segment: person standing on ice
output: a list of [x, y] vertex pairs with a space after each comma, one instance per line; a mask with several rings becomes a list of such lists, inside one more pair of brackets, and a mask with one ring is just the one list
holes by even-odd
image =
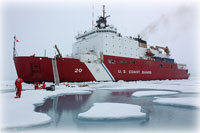
[[40, 87], [40, 83], [39, 82], [35, 82], [33, 83], [34, 85], [35, 90], [36, 90], [40, 89], [39, 85]]
[[43, 82], [42, 87], [42, 89], [46, 89], [46, 85], [45, 82]]
[[19, 77], [18, 77], [15, 82], [15, 85], [16, 89], [17, 89], [15, 98], [20, 98], [21, 97], [22, 85], [23, 79]]

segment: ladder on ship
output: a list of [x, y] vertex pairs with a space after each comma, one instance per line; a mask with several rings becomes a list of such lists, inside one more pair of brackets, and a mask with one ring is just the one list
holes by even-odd
[[57, 67], [57, 63], [56, 58], [52, 58], [52, 65], [54, 78], [54, 83], [57, 85], [59, 85], [60, 81]]

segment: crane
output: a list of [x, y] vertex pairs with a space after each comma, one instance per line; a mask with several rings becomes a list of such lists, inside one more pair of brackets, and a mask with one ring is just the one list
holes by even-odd
[[59, 57], [63, 57], [62, 56], [56, 44], [55, 44], [54, 48], [57, 50], [58, 54]]
[[167, 47], [156, 46], [157, 51], [159, 48], [164, 50], [167, 55], [171, 54], [170, 53], [170, 51], [168, 47], [166, 46]]

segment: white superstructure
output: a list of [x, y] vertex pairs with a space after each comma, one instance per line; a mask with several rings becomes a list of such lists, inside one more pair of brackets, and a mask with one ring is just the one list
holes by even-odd
[[73, 45], [72, 57], [80, 59], [84, 62], [86, 61], [91, 62], [96, 61], [100, 59], [101, 54], [106, 55], [110, 55], [115, 56], [132, 58], [141, 59], [151, 59], [150, 57], [146, 55], [147, 49], [149, 49], [149, 53], [150, 52], [155, 55], [154, 56], [162, 58], [169, 58], [170, 55], [160, 51], [157, 49], [148, 48], [147, 45], [146, 41], [142, 40], [139, 35], [137, 38], [131, 37], [122, 36], [121, 33], [118, 33], [116, 28], [112, 25], [106, 25], [107, 21], [106, 18], [110, 16], [105, 16], [105, 12], [103, 9], [103, 16], [98, 19], [100, 20], [97, 20], [97, 26], [92, 29], [76, 36], [76, 41]]

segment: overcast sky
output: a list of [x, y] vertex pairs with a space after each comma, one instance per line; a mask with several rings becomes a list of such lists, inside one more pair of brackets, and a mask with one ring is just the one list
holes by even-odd
[[74, 2], [32, 2], [5, 2], [1, 8], [3, 17], [2, 22], [2, 39], [3, 39], [1, 51], [3, 51], [2, 56], [3, 63], [1, 65], [1, 70], [3, 70], [3, 75], [0, 79], [8, 80], [17, 78], [16, 72], [12, 58], [13, 48], [13, 37], [15, 34], [20, 41], [16, 46], [17, 52], [19, 56], [26, 55], [28, 56], [34, 53], [38, 56], [43, 56], [45, 48], [48, 54], [46, 55], [51, 57], [55, 55], [55, 50], [53, 47], [56, 43], [57, 45], [63, 55], [70, 55], [72, 51], [72, 45], [75, 41], [74, 36], [79, 32], [87, 30], [92, 27], [92, 5], [94, 5], [94, 13], [95, 21], [102, 13], [102, 5], [105, 4], [107, 15], [112, 15], [108, 20], [108, 24], [113, 24], [123, 36], [136, 36], [141, 33], [143, 39], [147, 40], [148, 45], [154, 45], [167, 46], [170, 48], [172, 56], [176, 62], [187, 64], [189, 69], [189, 72], [196, 75], [198, 70], [197, 61], [199, 59], [197, 54], [198, 48], [198, 30], [199, 26], [198, 21], [198, 6], [195, 1], [187, 3], [186, 1], [170, 2], [165, 1], [164, 3], [153, 1], [146, 2], [143, 0], [141, 2], [137, 1], [128, 1], [130, 0], [116, 1], [112, 0], [108, 1], [79, 1], [75, 0]]

